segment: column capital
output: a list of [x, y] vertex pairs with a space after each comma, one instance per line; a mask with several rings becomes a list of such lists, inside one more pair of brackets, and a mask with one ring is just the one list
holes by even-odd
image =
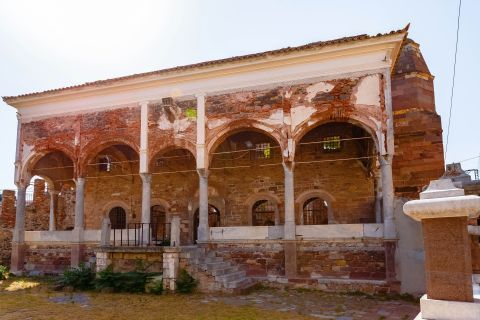
[[197, 168], [197, 172], [199, 176], [199, 177], [204, 178], [208, 178], [210, 171], [208, 169], [202, 168]]
[[202, 98], [206, 97], [207, 94], [203, 92], [201, 93], [197, 93], [193, 95], [197, 98], [201, 98], [204, 97]]
[[288, 170], [288, 171], [292, 172], [294, 171], [295, 163], [294, 161], [284, 161], [283, 163], [282, 161], [282, 165], [284, 169], [284, 170]]
[[49, 195], [51, 196], [55, 196], [59, 194], [61, 192], [57, 190], [48, 190]]
[[139, 173], [139, 174], [141, 178], [143, 183], [151, 183], [152, 178], [152, 174], [150, 173]]
[[143, 100], [141, 101], [140, 101], [137, 103], [141, 106], [150, 104], [149, 103], [149, 101], [147, 100]]

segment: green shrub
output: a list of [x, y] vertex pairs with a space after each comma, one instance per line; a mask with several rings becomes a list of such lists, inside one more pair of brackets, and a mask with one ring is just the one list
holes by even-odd
[[9, 270], [8, 267], [1, 265], [0, 266], [0, 280], [4, 280], [8, 278], [10, 273], [9, 274]]
[[94, 286], [95, 272], [89, 267], [87, 267], [83, 264], [76, 268], [72, 268], [65, 270], [59, 281], [59, 284], [64, 287], [68, 287], [69, 286], [75, 289], [84, 290], [88, 290], [93, 288]]
[[181, 269], [177, 278], [176, 283], [177, 291], [181, 293], [190, 293], [195, 289], [197, 285], [197, 281], [184, 269]]
[[98, 273], [95, 281], [95, 285], [96, 289], [100, 290], [105, 289], [111, 289], [115, 292], [126, 292], [135, 293], [144, 292], [147, 280], [157, 274], [148, 273], [140, 271], [126, 272], [125, 273], [113, 272], [111, 265], [104, 270]]

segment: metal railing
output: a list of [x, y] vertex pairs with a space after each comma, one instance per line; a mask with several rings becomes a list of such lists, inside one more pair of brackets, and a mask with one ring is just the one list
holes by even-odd
[[143, 246], [170, 246], [170, 223], [129, 223], [126, 229], [116, 229], [112, 228], [113, 236], [113, 246], [136, 246], [134, 247]]

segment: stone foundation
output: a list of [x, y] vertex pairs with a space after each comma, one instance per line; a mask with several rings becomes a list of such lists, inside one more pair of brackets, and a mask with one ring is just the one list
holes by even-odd
[[150, 272], [163, 272], [163, 259], [164, 247], [159, 247], [139, 248], [133, 247], [110, 247], [106, 248], [98, 248], [95, 250], [97, 262], [96, 267], [96, 271], [102, 271], [111, 265], [114, 272], [127, 272], [140, 270]]
[[25, 262], [24, 269], [29, 274], [56, 274], [61, 273], [66, 269], [70, 268], [71, 260], [71, 246], [68, 244], [28, 244], [25, 253]]

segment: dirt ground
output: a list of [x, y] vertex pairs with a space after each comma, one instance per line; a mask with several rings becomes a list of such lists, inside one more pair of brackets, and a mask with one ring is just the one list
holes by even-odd
[[56, 292], [51, 289], [51, 284], [42, 279], [14, 278], [0, 282], [0, 319], [67, 319], [71, 320], [82, 319], [191, 319], [329, 319], [342, 320], [365, 319], [371, 320], [382, 319], [413, 319], [419, 311], [418, 303], [382, 297], [372, 297], [361, 295], [347, 295], [305, 290], [284, 290], [264, 289], [254, 291], [247, 295], [213, 295], [195, 294], [189, 295], [169, 294], [158, 296], [153, 295], [86, 292]]

